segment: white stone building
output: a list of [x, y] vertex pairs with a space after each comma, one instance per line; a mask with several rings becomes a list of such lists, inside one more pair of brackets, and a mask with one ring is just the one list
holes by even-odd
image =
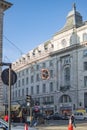
[[[17, 83], [13, 86], [12, 87], [12, 101], [18, 101], [24, 104], [26, 97], [27, 94], [31, 95], [35, 102], [38, 102], [43, 109], [45, 111], [49, 111], [53, 110], [54, 112], [58, 111], [63, 113], [64, 112], [70, 112], [76, 109], [81, 108], [87, 108], [87, 45], [87, 23], [86, 21], [84, 22], [80, 13], [76, 10], [75, 3], [72, 10], [68, 13], [66, 20], [66, 22], [63, 28], [55, 34], [53, 36], [51, 39], [38, 46], [32, 50], [27, 54], [24, 55], [19, 59], [12, 64], [12, 68], [14, 69], [17, 74]], [[49, 79], [45, 80], [42, 79], [41, 75], [41, 71], [43, 68], [48, 69], [50, 74]]]
[[3, 84], [1, 79], [2, 67], [2, 63], [3, 49], [3, 26], [4, 16], [4, 12], [12, 6], [12, 3], [8, 2], [5, 0], [0, 0], [0, 116], [2, 114], [4, 110], [3, 101], [3, 90], [4, 92]]

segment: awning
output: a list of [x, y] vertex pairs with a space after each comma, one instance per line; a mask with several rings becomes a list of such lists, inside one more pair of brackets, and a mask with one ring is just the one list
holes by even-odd
[[70, 106], [64, 106], [59, 108], [61, 109], [59, 110], [72, 110], [72, 107]]
[[84, 109], [79, 109], [75, 111], [78, 112], [86, 113], [86, 110]]

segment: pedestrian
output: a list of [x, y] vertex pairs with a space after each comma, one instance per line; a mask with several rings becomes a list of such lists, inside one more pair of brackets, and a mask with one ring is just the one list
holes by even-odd
[[75, 118], [73, 113], [70, 118], [71, 120], [71, 122], [74, 126], [76, 129]]
[[5, 121], [8, 122], [8, 115], [5, 115], [4, 118]]

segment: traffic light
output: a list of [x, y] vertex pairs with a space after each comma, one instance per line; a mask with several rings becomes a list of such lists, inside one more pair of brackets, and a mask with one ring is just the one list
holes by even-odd
[[26, 98], [27, 106], [31, 106], [31, 95], [26, 95]]
[[49, 79], [49, 75], [50, 77], [48, 69], [42, 69], [41, 72], [41, 78], [44, 80]]

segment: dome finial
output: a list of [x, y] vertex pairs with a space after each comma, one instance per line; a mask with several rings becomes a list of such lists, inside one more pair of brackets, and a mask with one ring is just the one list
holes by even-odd
[[77, 4], [73, 3], [73, 10], [76, 11], [76, 5]]

